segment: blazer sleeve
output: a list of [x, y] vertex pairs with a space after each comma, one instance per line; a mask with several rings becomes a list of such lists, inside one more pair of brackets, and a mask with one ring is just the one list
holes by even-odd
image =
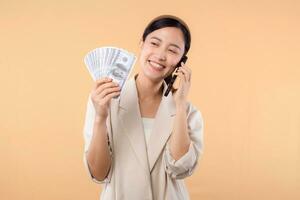
[[169, 148], [169, 143], [167, 143], [164, 153], [165, 167], [166, 172], [174, 179], [182, 179], [191, 175], [194, 171], [197, 165], [198, 160], [203, 153], [203, 120], [201, 112], [196, 109], [192, 104], [189, 104], [187, 112], [188, 112], [187, 118], [188, 126], [188, 131], [191, 141], [189, 148], [187, 153], [183, 155], [180, 159], [176, 160], [171, 155]]
[[[92, 139], [93, 133], [93, 129], [95, 114], [95, 109], [91, 99], [91, 97], [89, 94], [88, 100], [86, 114], [85, 118], [83, 134], [84, 136], [84, 150], [83, 159], [84, 165], [89, 177], [90, 177], [93, 182], [100, 184], [105, 183], [109, 183], [111, 179], [112, 171], [112, 167], [113, 163], [111, 162], [112, 164], [110, 169], [105, 179], [103, 180], [97, 180], [93, 175], [91, 172], [88, 161], [87, 160], [87, 154]], [[110, 149], [110, 153], [111, 161], [112, 161], [113, 150], [112, 149], [112, 142], [111, 125], [110, 114], [106, 121], [108, 133], [107, 141]]]

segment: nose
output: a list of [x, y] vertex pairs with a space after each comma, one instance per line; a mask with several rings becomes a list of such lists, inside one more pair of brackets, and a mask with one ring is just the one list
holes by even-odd
[[156, 53], [157, 57], [160, 61], [165, 61], [166, 59], [166, 54], [165, 49], [161, 47], [162, 48], [158, 48]]

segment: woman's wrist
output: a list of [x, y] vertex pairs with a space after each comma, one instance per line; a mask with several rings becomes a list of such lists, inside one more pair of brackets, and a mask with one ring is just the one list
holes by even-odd
[[174, 103], [176, 104], [176, 109], [182, 111], [180, 110], [185, 111], [186, 111], [187, 103], [186, 101], [182, 101]]
[[99, 124], [104, 123], [106, 122], [106, 118], [108, 118], [100, 115], [96, 115], [95, 118], [95, 122], [97, 123], [101, 123]]

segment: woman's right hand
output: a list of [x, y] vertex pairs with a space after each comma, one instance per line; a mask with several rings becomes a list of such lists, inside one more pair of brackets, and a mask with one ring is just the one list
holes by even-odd
[[107, 117], [111, 99], [120, 95], [120, 88], [118, 84], [114, 82], [113, 82], [111, 78], [104, 78], [97, 80], [94, 85], [91, 94], [91, 99], [94, 105], [96, 113], [96, 117], [99, 119], [106, 120]]

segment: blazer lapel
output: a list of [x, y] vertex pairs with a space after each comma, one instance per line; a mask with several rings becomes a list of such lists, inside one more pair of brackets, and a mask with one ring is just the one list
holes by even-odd
[[[176, 111], [175, 103], [173, 99], [173, 98], [171, 91], [167, 97], [163, 96], [157, 112], [155, 118], [154, 124], [152, 130], [148, 147], [148, 155], [150, 172], [151, 172], [156, 162], [165, 146], [165, 145], [168, 140], [168, 139], [171, 134], [173, 127], [173, 122]], [[164, 90], [163, 95], [166, 90], [167, 89], [167, 85], [164, 81]]]
[[[139, 105], [135, 79], [131, 77], [126, 83], [123, 88], [120, 96], [119, 111], [119, 119], [126, 135], [127, 135], [131, 145], [135, 152], [142, 165], [146, 170], [151, 172], [156, 162], [165, 146], [168, 139], [171, 134], [173, 127], [173, 122], [176, 111], [175, 103], [171, 91], [167, 97], [163, 96], [156, 114], [155, 119], [150, 138], [148, 148], [148, 152], [147, 150], [145, 138]], [[167, 88], [167, 84], [163, 81], [164, 87], [163, 94]]]
[[126, 83], [123, 88], [120, 96], [119, 113], [119, 119], [124, 130], [124, 134], [127, 135], [131, 145], [142, 166], [148, 171], [149, 171], [148, 157], [147, 154], [145, 139], [140, 111], [136, 86], [134, 78], [130, 78]]

